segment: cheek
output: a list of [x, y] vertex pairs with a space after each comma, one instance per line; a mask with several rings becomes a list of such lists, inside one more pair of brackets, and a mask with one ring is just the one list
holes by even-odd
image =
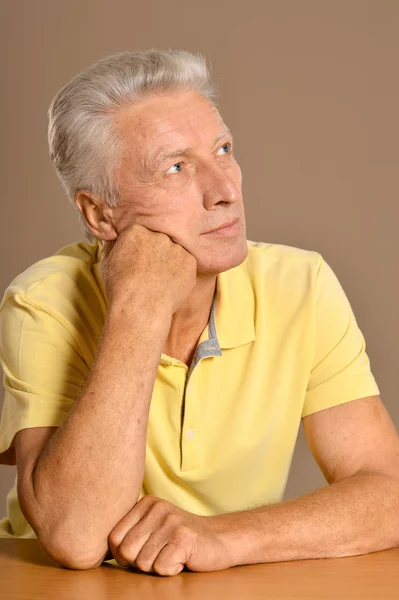
[[165, 214], [172, 219], [181, 217], [180, 218], [186, 221], [190, 220], [190, 218], [195, 218], [200, 203], [201, 195], [195, 181], [184, 180], [176, 181], [175, 185], [169, 185], [167, 189], [161, 191], [159, 197], [162, 214]]
[[180, 189], [173, 191], [169, 191], [160, 195], [157, 202], [152, 211], [149, 211], [145, 219], [145, 222], [166, 233], [179, 234], [184, 235], [185, 232], [192, 231], [198, 221], [198, 210], [190, 192], [183, 193]]

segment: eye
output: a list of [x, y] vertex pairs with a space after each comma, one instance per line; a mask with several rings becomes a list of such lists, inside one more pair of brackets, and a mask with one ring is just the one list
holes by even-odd
[[224, 150], [223, 154], [227, 154], [231, 152], [232, 148], [232, 146], [231, 142], [226, 142], [226, 143], [222, 145], [220, 149], [218, 151], [219, 154], [220, 150]]
[[[177, 163], [176, 163], [169, 168], [171, 169], [168, 169], [167, 173], [172, 173], [181, 172], [183, 162], [179, 162]], [[174, 171], [172, 171], [170, 170], [176, 168], [174, 167], [178, 167], [178, 170]]]

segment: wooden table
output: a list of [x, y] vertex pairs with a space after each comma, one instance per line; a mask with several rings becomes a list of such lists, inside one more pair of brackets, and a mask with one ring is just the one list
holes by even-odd
[[47, 556], [35, 539], [17, 540], [2, 538], [0, 542], [0, 600], [32, 600], [36, 599], [67, 600], [101, 600], [109, 598], [150, 600], [213, 600], [274, 599], [319, 600], [338, 599], [347, 600], [356, 599], [361, 600], [399, 600], [399, 548], [355, 557], [296, 561], [234, 567], [223, 571], [207, 573], [197, 573], [185, 570], [175, 576], [165, 577], [106, 564], [90, 571], [74, 571], [60, 567]]

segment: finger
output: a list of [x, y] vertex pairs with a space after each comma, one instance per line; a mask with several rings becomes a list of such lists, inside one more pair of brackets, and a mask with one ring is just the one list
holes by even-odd
[[116, 560], [119, 553], [119, 547], [128, 532], [135, 528], [147, 512], [149, 507], [147, 503], [139, 501], [134, 506], [118, 523], [111, 532], [108, 537], [108, 543], [111, 551]]
[[[155, 531], [153, 531], [139, 551], [131, 561], [132, 565], [141, 570], [147, 572], [154, 572], [153, 565], [163, 547], [167, 544], [170, 538], [165, 528]], [[131, 556], [131, 547], [127, 551], [128, 555]], [[123, 546], [125, 543], [125, 539], [122, 544]], [[121, 551], [125, 552], [124, 547]]]
[[106, 242], [104, 242], [102, 246], [101, 252], [100, 261], [99, 271], [102, 279], [104, 280], [105, 278], [105, 270], [108, 262], [109, 256], [114, 246], [114, 243]]
[[101, 262], [106, 261], [114, 246], [116, 242], [116, 240], [112, 240], [114, 241], [103, 241], [102, 245], [101, 256]]
[[115, 560], [121, 565], [126, 567], [130, 565], [135, 566], [137, 557], [142, 549], [143, 548], [153, 532], [149, 529], [143, 530], [143, 528], [139, 529], [139, 525], [137, 525], [127, 533], [119, 545], [115, 549], [113, 553]]
[[160, 575], [169, 576], [176, 575], [182, 571], [186, 562], [189, 558], [190, 552], [188, 547], [176, 541], [170, 540], [162, 549], [155, 560], [152, 567], [155, 572]]

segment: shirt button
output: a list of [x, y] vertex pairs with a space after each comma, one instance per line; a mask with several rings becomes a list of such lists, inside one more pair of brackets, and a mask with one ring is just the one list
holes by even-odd
[[187, 435], [188, 439], [192, 439], [193, 438], [195, 433], [193, 429], [189, 429]]

